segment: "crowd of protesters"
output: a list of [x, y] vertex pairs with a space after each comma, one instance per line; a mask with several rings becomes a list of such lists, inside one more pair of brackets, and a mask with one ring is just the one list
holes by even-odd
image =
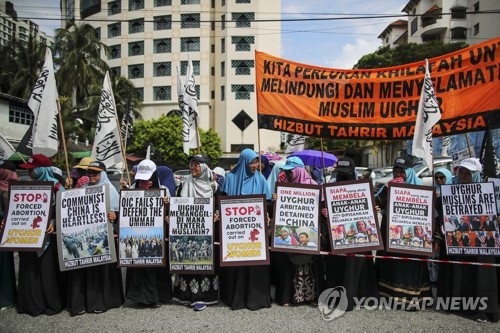
[[[422, 300], [433, 295], [431, 285], [436, 282], [437, 297], [487, 297], [487, 307], [473, 311], [464, 309], [456, 313], [478, 321], [498, 322], [500, 315], [500, 270], [496, 267], [442, 263], [434, 266], [422, 261], [384, 259], [385, 251], [378, 251], [377, 258], [303, 254], [271, 252], [271, 265], [218, 267], [218, 250], [214, 249], [215, 274], [170, 274], [168, 264], [164, 267], [141, 267], [127, 268], [125, 286], [123, 291], [121, 269], [114, 263], [61, 272], [58, 267], [54, 218], [45, 230], [49, 236], [42, 252], [19, 252], [19, 271], [16, 283], [13, 252], [0, 252], [0, 307], [4, 309], [15, 306], [18, 312], [34, 316], [56, 314], [66, 309], [72, 316], [90, 312], [98, 313], [121, 306], [127, 299], [141, 307], [155, 308], [172, 301], [189, 306], [198, 311], [220, 301], [233, 310], [246, 308], [252, 310], [271, 307], [273, 302], [281, 306], [305, 304], [316, 305], [320, 294], [329, 287], [344, 286], [348, 297], [347, 311], [354, 309], [354, 297], [388, 297], [401, 300]], [[272, 216], [275, 184], [281, 182], [300, 184], [322, 184], [324, 180], [319, 169], [308, 170], [297, 156], [271, 164], [252, 150], [246, 149], [241, 152], [238, 163], [227, 173], [220, 167], [211, 169], [209, 159], [201, 154], [190, 158], [189, 167], [191, 173], [179, 188], [175, 188], [172, 170], [147, 159], [134, 168], [132, 183], [122, 182], [123, 187], [142, 189], [167, 188], [164, 204], [168, 206], [169, 197], [209, 197], [263, 194], [267, 201], [269, 216]], [[59, 169], [53, 168], [49, 159], [37, 153], [21, 166], [34, 181], [51, 181], [55, 191], [110, 183], [103, 163], [85, 157], [74, 168], [70, 178], [64, 180]], [[482, 166], [477, 159], [467, 159], [461, 162], [457, 175], [446, 169], [435, 170], [436, 198], [436, 232], [433, 236], [435, 246], [441, 247], [437, 258], [482, 263], [495, 263], [495, 257], [471, 256], [464, 257], [450, 256], [444, 251], [443, 218], [440, 209], [441, 186], [445, 184], [464, 184], [487, 181], [481, 177]], [[398, 157], [393, 165], [393, 182], [417, 185], [422, 185], [407, 157]], [[8, 203], [8, 180], [18, 180], [15, 164], [8, 161], [0, 161], [0, 206], [2, 218]], [[350, 157], [342, 157], [335, 171], [335, 182], [352, 181], [357, 179], [354, 162]], [[382, 217], [380, 222], [381, 230], [386, 230], [387, 185], [375, 195], [375, 203]], [[119, 193], [110, 185], [110, 211], [107, 216], [117, 233], [118, 206]], [[326, 209], [322, 209], [319, 244], [322, 251], [331, 251], [326, 220]], [[306, 236], [296, 235], [304, 246], [314, 246]], [[214, 215], [214, 237], [217, 241], [219, 216]], [[289, 230], [281, 230], [283, 243], [290, 235]], [[134, 247], [133, 240], [129, 238], [130, 250]], [[170, 248], [164, 244], [155, 244], [156, 247]], [[497, 223], [493, 228], [499, 232]], [[382, 234], [385, 243], [386, 232]]]

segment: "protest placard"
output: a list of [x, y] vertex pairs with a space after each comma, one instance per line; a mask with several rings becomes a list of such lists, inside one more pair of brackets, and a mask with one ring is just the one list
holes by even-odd
[[446, 246], [446, 253], [450, 255], [471, 255], [494, 256], [500, 255], [500, 236], [499, 227], [496, 218], [498, 213], [493, 181], [488, 183], [479, 183], [444, 185], [441, 186], [441, 195]]
[[108, 222], [109, 202], [109, 184], [105, 184], [57, 192], [57, 240], [60, 270], [64, 271], [117, 262], [112, 224]]
[[165, 189], [133, 190], [122, 190], [120, 194], [119, 233], [119, 265], [123, 267], [152, 267], [165, 265], [165, 231], [164, 227], [165, 211], [165, 207], [163, 199], [165, 195]]
[[213, 198], [173, 197], [170, 201], [169, 226], [169, 244], [170, 272], [177, 273], [204, 274], [214, 272], [213, 241]]
[[321, 193], [322, 186], [312, 185], [291, 184], [283, 183], [276, 183], [276, 189], [277, 199], [275, 202], [273, 223], [271, 229], [273, 231], [272, 238], [272, 251], [302, 253], [319, 254], [320, 248], [320, 234], [319, 221]]
[[224, 197], [219, 197], [220, 217], [221, 262], [220, 263], [221, 267], [230, 266], [267, 265], [270, 263], [267, 241], [267, 216], [265, 195], [242, 195], [244, 196]]
[[327, 218], [331, 244], [333, 253], [354, 253], [382, 249], [383, 246], [377, 221], [377, 217], [373, 203], [373, 192], [370, 179], [355, 181], [347, 181], [336, 183], [324, 184], [325, 197], [325, 201], [327, 209]]
[[433, 243], [432, 237], [434, 233], [434, 201], [435, 193], [433, 187], [412, 185], [396, 183], [389, 183], [388, 193], [387, 216], [387, 222], [386, 238], [387, 242], [385, 251], [430, 256], [434, 254]]
[[43, 250], [48, 223], [52, 217], [51, 213], [53, 189], [53, 182], [41, 182], [11, 181], [9, 185], [9, 201], [5, 219], [5, 225], [1, 232], [0, 250], [14, 251], [38, 251]]

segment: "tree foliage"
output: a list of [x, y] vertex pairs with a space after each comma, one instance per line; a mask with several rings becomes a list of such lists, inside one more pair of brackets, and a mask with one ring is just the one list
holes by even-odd
[[46, 45], [37, 42], [31, 35], [27, 42], [23, 42], [19, 40], [15, 39], [10, 42], [4, 47], [0, 48], [0, 56], [2, 60], [0, 63], [0, 88], [2, 92], [24, 99], [28, 99], [31, 95], [31, 91], [41, 71], [45, 57]]
[[[183, 154], [182, 135], [182, 119], [178, 116], [174, 116], [168, 117], [164, 115], [156, 119], [144, 121], [140, 121], [134, 124], [133, 144], [129, 146], [127, 150], [141, 156], [145, 156], [148, 145], [152, 145], [153, 149], [160, 152], [164, 162], [173, 168], [184, 167], [187, 165], [189, 156]], [[221, 144], [221, 140], [213, 130], [206, 131], [199, 129], [201, 144], [201, 153], [208, 156], [213, 164], [217, 162], [222, 155]], [[198, 151], [191, 149], [190, 155], [198, 154]]]
[[396, 48], [382, 47], [373, 53], [369, 54], [363, 56], [354, 67], [356, 69], [365, 69], [380, 68], [403, 65], [432, 58], [459, 50], [468, 46], [464, 42], [446, 44], [438, 41], [433, 41], [422, 44], [413, 43], [398, 45]]

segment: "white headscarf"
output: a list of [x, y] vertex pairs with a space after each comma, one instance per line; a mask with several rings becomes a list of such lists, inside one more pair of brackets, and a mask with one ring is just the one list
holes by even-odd
[[204, 163], [200, 163], [200, 167], [201, 171], [199, 176], [195, 178], [191, 174], [187, 177], [182, 185], [181, 197], [213, 197], [213, 187], [212, 189], [213, 176], [212, 172], [208, 166]]

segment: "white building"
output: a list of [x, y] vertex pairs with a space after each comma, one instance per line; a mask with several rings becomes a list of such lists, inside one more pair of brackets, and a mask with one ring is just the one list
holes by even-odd
[[31, 20], [19, 20], [13, 3], [9, 1], [0, 1], [0, 46], [5, 46], [10, 40], [17, 39], [23, 43], [27, 44], [30, 35], [43, 44], [51, 46], [55, 43], [53, 37], [49, 36], [45, 33], [39, 30], [39, 26]]
[[[103, 43], [110, 47], [112, 56], [103, 58], [114, 72], [128, 78], [136, 87], [143, 99], [142, 118], [147, 120], [178, 111], [177, 90], [177, 67], [184, 82], [188, 58], [193, 61], [201, 122], [198, 126], [205, 130], [212, 128], [222, 138], [222, 150], [226, 152], [237, 151], [242, 145], [257, 150], [259, 141], [257, 123], [254, 50], [258, 50], [279, 56], [281, 52], [281, 1], [233, 0], [80, 0], [61, 0], [62, 18], [87, 23], [95, 27]], [[260, 130], [260, 148], [266, 151], [269, 147], [280, 148], [280, 132]], [[231, 120], [243, 110], [253, 122], [242, 132]], [[278, 20], [271, 22], [256, 22], [264, 19]]]
[[420, 44], [429, 41], [441, 41], [445, 43], [462, 42], [472, 45], [500, 36], [500, 28], [498, 12], [500, 8], [500, 1], [496, 0], [410, 0], [405, 6], [402, 11], [408, 15], [406, 29], [402, 29], [401, 25], [395, 25], [398, 21], [391, 23], [379, 36], [382, 40], [383, 46], [394, 47], [401, 43], [416, 43]]

